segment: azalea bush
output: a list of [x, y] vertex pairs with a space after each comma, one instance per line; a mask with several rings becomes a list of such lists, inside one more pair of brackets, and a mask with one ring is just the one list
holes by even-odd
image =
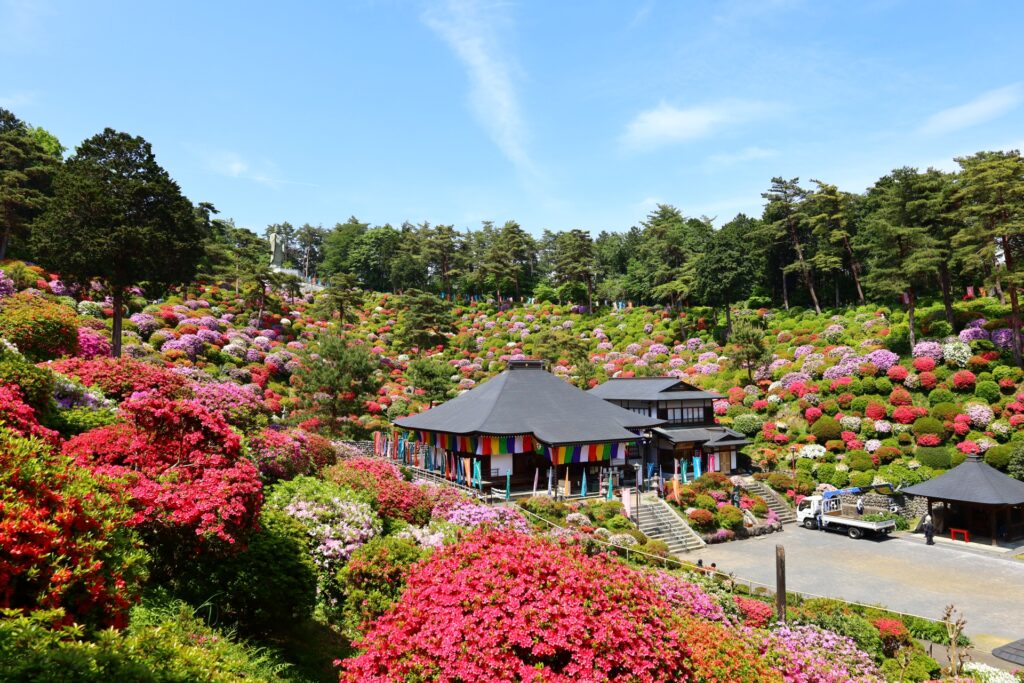
[[381, 515], [421, 526], [430, 519], [432, 502], [423, 488], [405, 480], [398, 468], [393, 464], [379, 459], [363, 457], [345, 460], [324, 472], [327, 478], [368, 492], [372, 496]]
[[139, 593], [141, 579], [145, 576], [146, 555], [136, 534], [127, 526], [133, 511], [119, 491], [106, 488], [87, 471], [36, 438], [27, 438], [6, 427], [0, 426], [0, 601], [0, 607], [26, 611], [58, 608], [64, 611], [55, 618], [56, 622], [123, 627], [127, 611]]
[[717, 623], [679, 616], [657, 592], [634, 571], [553, 541], [507, 531], [484, 530], [470, 536], [461, 543], [441, 550], [409, 572], [406, 589], [390, 609], [370, 625], [364, 637], [356, 643], [361, 653], [343, 663], [342, 681], [366, 683], [412, 679], [560, 681], [677, 681], [700, 673], [704, 681], [753, 680], [779, 680], [756, 655], [755, 650]]
[[13, 344], [25, 356], [35, 361], [44, 361], [75, 353], [78, 346], [78, 316], [72, 308], [59, 304], [40, 295], [27, 292], [21, 292], [0, 299], [0, 337]]
[[117, 479], [116, 486], [130, 495], [135, 511], [130, 523], [145, 531], [166, 548], [184, 549], [199, 544], [223, 547], [241, 543], [255, 526], [262, 500], [262, 486], [257, 468], [242, 455], [240, 436], [233, 432], [221, 416], [192, 401], [173, 400], [150, 394], [143, 394], [123, 402], [119, 411], [125, 421], [79, 434], [64, 445], [64, 452], [98, 475]]
[[858, 649], [853, 639], [810, 625], [798, 626], [781, 626], [770, 633], [763, 646], [763, 655], [773, 668], [783, 672], [783, 679], [788, 683], [883, 683], [884, 679], [870, 656]]
[[119, 400], [123, 400], [138, 392], [153, 392], [170, 397], [183, 396], [187, 378], [164, 367], [125, 357], [117, 359], [111, 358], [97, 358], [93, 359], [71, 358], [53, 362], [48, 365], [53, 371], [75, 378], [86, 385], [99, 388], [106, 396]]

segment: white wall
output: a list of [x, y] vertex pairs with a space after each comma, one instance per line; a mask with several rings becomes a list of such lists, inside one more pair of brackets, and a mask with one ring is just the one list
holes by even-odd
[[491, 470], [497, 470], [499, 476], [504, 476], [508, 473], [513, 471], [513, 454], [496, 454], [490, 456], [490, 466]]

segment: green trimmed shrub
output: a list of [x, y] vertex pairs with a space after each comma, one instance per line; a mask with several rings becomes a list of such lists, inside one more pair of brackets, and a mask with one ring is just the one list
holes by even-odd
[[875, 378], [871, 377], [865, 377], [861, 379], [862, 386], [862, 390], [863, 394], [873, 394], [878, 393], [876, 382]]
[[849, 485], [857, 487], [869, 486], [873, 482], [874, 474], [873, 472], [861, 471], [855, 471], [850, 473], [849, 478]]
[[816, 437], [817, 443], [822, 444], [830, 440], [835, 440], [841, 438], [842, 427], [838, 421], [831, 417], [823, 414], [811, 427], [809, 431]]
[[1013, 453], [1013, 448], [1008, 445], [998, 445], [988, 449], [984, 455], [985, 462], [991, 466], [1002, 471], [1006, 471]]
[[889, 394], [892, 390], [893, 386], [891, 380], [885, 377], [875, 379], [875, 388], [877, 392], [884, 395]]
[[953, 393], [946, 389], [940, 387], [932, 390], [928, 396], [930, 406], [935, 406], [940, 403], [956, 403], [956, 398]]
[[836, 472], [835, 465], [830, 463], [822, 463], [818, 468], [815, 473], [818, 480], [822, 482], [831, 484]]
[[946, 434], [946, 430], [942, 420], [932, 417], [925, 416], [917, 419], [913, 424], [912, 429], [914, 435], [919, 436], [926, 434], [931, 434], [939, 436], [941, 438], [945, 438]]
[[749, 437], [757, 434], [762, 428], [764, 421], [762, 417], [756, 414], [749, 413], [736, 416], [731, 427]]
[[850, 408], [853, 412], [863, 415], [866, 408], [870, 400], [867, 396], [858, 395], [851, 401]]
[[742, 511], [732, 505], [727, 504], [718, 509], [715, 514], [715, 518], [720, 527], [734, 531], [736, 531], [743, 527], [744, 520]]
[[975, 391], [975, 395], [989, 404], [995, 403], [999, 400], [1001, 395], [999, 387], [996, 382], [990, 380], [988, 381], [980, 381], [976, 384]]
[[918, 447], [915, 452], [915, 457], [922, 465], [936, 469], [949, 469], [951, 465], [951, 454], [948, 448], [941, 446], [935, 447]]
[[837, 471], [834, 474], [830, 483], [834, 486], [838, 488], [846, 487], [849, 483], [849, 473], [846, 471]]
[[717, 503], [711, 496], [704, 494], [699, 494], [694, 501], [694, 507], [714, 512], [717, 508]]
[[361, 634], [365, 625], [385, 612], [400, 595], [405, 586], [405, 580], [410, 566], [426, 556], [427, 552], [412, 539], [385, 537], [372, 539], [353, 553], [348, 563], [339, 573], [339, 581], [346, 595], [343, 611], [344, 632], [352, 638]]
[[847, 453], [844, 461], [852, 471], [859, 472], [866, 472], [874, 469], [874, 464], [871, 457], [866, 451], [860, 450], [854, 450]]
[[0, 385], [16, 385], [25, 401], [29, 405], [39, 414], [46, 414], [53, 406], [52, 398], [55, 382], [52, 372], [44, 368], [37, 367], [18, 354], [0, 351]]
[[959, 412], [959, 408], [958, 405], [952, 402], [941, 402], [934, 405], [931, 410], [931, 416], [934, 418], [943, 422], [948, 421], [952, 421]]

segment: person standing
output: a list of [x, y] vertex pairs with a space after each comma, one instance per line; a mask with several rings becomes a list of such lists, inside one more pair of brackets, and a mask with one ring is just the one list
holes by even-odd
[[922, 526], [922, 529], [925, 535], [927, 545], [934, 545], [934, 524], [931, 515], [929, 514], [925, 516]]
[[858, 497], [856, 501], [856, 511], [858, 515], [862, 515], [864, 512], [864, 501], [863, 497]]

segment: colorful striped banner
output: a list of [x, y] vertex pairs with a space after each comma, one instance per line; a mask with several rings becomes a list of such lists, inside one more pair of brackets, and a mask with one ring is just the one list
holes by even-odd
[[547, 456], [554, 465], [562, 465], [576, 463], [605, 462], [615, 458], [625, 458], [627, 443], [603, 443], [601, 444], [581, 444], [583, 445], [545, 447], [545, 452]]
[[414, 436], [419, 442], [449, 451], [479, 455], [488, 455], [527, 453], [533, 452], [536, 447], [535, 441], [531, 435], [505, 436], [464, 436], [441, 432], [417, 431]]

